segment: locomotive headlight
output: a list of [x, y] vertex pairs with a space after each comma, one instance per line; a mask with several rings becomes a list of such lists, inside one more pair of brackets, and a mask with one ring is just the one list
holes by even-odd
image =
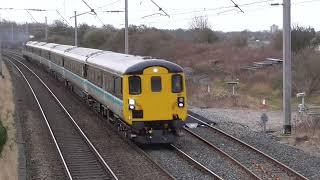
[[130, 110], [134, 110], [135, 108], [135, 100], [133, 99], [129, 99], [129, 108]]
[[129, 99], [129, 105], [135, 105], [135, 100], [133, 99]]
[[183, 106], [184, 108], [184, 97], [178, 97], [178, 107], [182, 108]]
[[156, 69], [155, 67], [153, 70], [154, 73], [157, 73], [158, 71], [157, 67]]
[[133, 105], [129, 105], [129, 109], [132, 110], [136, 109], [135, 108], [135, 106]]

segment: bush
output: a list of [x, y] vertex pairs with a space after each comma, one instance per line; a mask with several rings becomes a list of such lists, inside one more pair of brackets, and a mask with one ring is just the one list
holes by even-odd
[[[318, 36], [317, 35], [314, 29], [315, 28], [308, 27], [294, 26], [291, 33], [292, 39], [291, 43], [292, 45], [292, 51], [296, 53], [297, 53], [304, 50], [305, 49], [310, 48], [314, 48], [318, 46], [320, 42], [320, 37]], [[272, 45], [274, 49], [278, 50], [282, 50], [282, 46], [283, 40], [282, 32], [277, 32], [274, 36], [273, 38]]]
[[232, 37], [231, 42], [233, 46], [238, 47], [244, 47], [248, 45], [248, 40], [247, 42], [248, 37], [248, 33], [247, 31], [243, 31], [241, 32], [236, 34]]
[[0, 121], [0, 154], [1, 154], [3, 147], [7, 140], [7, 132], [6, 128], [2, 125], [1, 118]]
[[83, 42], [85, 45], [85, 47], [88, 47], [97, 49], [101, 49], [101, 48], [108, 39], [109, 39], [110, 35], [109, 33], [102, 29], [93, 29], [95, 30], [91, 30], [85, 33], [83, 37]]
[[302, 51], [301, 51], [293, 56], [293, 93], [296, 93], [304, 91], [308, 94], [312, 94], [318, 92], [320, 88], [320, 70], [319, 72], [320, 64], [320, 52], [318, 52], [312, 49], [306, 49]]

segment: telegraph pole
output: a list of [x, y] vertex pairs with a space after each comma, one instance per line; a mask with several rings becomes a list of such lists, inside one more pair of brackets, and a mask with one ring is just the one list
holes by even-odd
[[13, 37], [14, 27], [12, 22], [11, 27], [11, 43], [13, 43]]
[[74, 11], [75, 16], [74, 14], [75, 22], [75, 34], [74, 32], [75, 38], [75, 43], [74, 41], [76, 48], [78, 46], [78, 42], [77, 31], [77, 11]]
[[45, 17], [45, 41], [48, 42], [48, 30], [47, 17]]
[[291, 4], [290, 0], [283, 0], [283, 112], [284, 124], [283, 129], [284, 127], [284, 134], [291, 134], [291, 89], [292, 85], [291, 78], [292, 80], [291, 61]]
[[26, 22], [25, 26], [26, 24], [26, 30], [25, 28], [26, 32], [27, 42], [29, 39], [29, 31], [28, 22]]
[[129, 54], [129, 46], [128, 31], [128, 0], [125, 0], [125, 54]]

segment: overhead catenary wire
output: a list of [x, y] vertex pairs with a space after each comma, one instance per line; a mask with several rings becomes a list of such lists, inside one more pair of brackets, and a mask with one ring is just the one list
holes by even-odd
[[97, 14], [93, 8], [91, 8], [91, 6], [84, 0], [81, 1], [91, 10], [89, 11], [94, 12], [92, 13]]
[[[190, 20], [190, 17], [186, 18], [176, 18], [177, 15], [181, 15], [192, 14], [196, 13], [213, 11], [224, 10], [216, 13], [208, 14], [204, 15], [207, 16], [215, 16], [230, 15], [230, 14], [242, 12], [240, 11], [234, 12], [234, 6], [221, 6], [223, 7], [211, 8], [202, 8], [197, 10], [191, 11], [183, 12], [172, 14], [172, 18], [175, 20]], [[257, 1], [241, 4], [238, 5], [242, 7], [247, 6], [249, 6], [262, 4], [264, 4], [259, 7], [260, 8], [250, 9], [245, 12], [254, 12], [259, 10], [263, 10], [272, 8], [274, 7], [270, 6], [272, 1], [273, 2], [277, 0], [260, 0], [262, 1]], [[148, 22], [145, 20], [140, 22], [138, 18], [134, 20], [135, 22], [142, 23], [151, 23], [153, 24], [162, 23], [155, 20], [153, 19], [157, 19], [161, 18], [159, 16], [155, 17], [154, 18], [155, 15], [149, 17], [152, 19], [152, 22]], [[320, 0], [307, 0], [300, 2], [295, 2], [291, 4], [294, 5], [300, 5], [305, 3], [318, 2], [316, 1], [320, 2]], [[143, 19], [147, 19], [145, 18], [140, 18], [140, 20]], [[229, 13], [229, 12], [233, 12], [234, 13]], [[266, 4], [263, 3], [268, 3]]]
[[70, 26], [71, 26], [69, 22], [64, 18], [60, 12], [56, 9], [57, 14]]
[[[200, 4], [196, 9], [191, 6], [189, 8], [185, 7], [180, 8], [181, 6], [166, 8], [166, 10], [169, 10], [170, 16], [172, 20], [182, 19], [183, 20], [190, 20], [192, 16], [197, 16], [206, 15], [211, 17], [214, 16], [222, 16], [226, 15], [235, 14], [239, 15], [240, 11], [236, 11], [236, 8], [234, 8], [234, 5], [228, 4], [230, 2], [225, 2], [226, 6], [225, 6], [217, 7], [203, 7], [202, 9]], [[156, 24], [165, 22], [164, 16], [159, 13], [155, 12], [153, 8], [149, 9], [145, 8], [145, 12], [143, 9], [139, 10], [131, 9], [132, 14], [130, 17], [131, 24], [142, 23], [152, 23]], [[234, 0], [235, 3], [238, 3], [238, 6], [242, 8], [245, 13], [258, 11], [270, 8], [271, 3], [281, 2], [281, 0], [256, 0], [252, 2], [241, 3]], [[122, 1], [124, 0], [110, 0], [110, 3], [106, 3], [105, 5], [98, 7], [93, 7], [95, 12], [100, 13], [99, 17], [95, 18], [97, 22], [102, 24], [100, 20], [105, 20], [102, 17], [101, 13], [122, 13], [122, 9], [114, 10], [108, 8], [108, 10], [102, 10], [96, 11], [99, 9]], [[320, 0], [298, 0], [292, 2], [292, 5], [298, 5], [300, 6], [305, 5], [308, 3], [316, 3], [320, 1]], [[32, 10], [39, 11], [56, 11], [56, 9], [38, 9], [30, 7], [28, 10], [36, 20], [38, 12], [33, 13]], [[20, 8], [0, 8], [1, 11], [5, 9], [9, 11], [12, 10], [27, 10]], [[90, 7], [93, 6], [86, 0], [85, 0]], [[93, 14], [91, 10], [85, 13]], [[29, 14], [28, 14], [33, 22], [37, 22], [32, 19]], [[57, 13], [56, 17], [59, 15], [62, 20], [63, 18]], [[119, 27], [120, 26], [124, 25], [119, 23]], [[9, 15], [7, 19], [11, 18]], [[144, 0], [147, 1], [152, 2], [149, 0]], [[181, 15], [181, 18], [177, 17]], [[153, 1], [157, 3], [156, 0]], [[266, 6], [265, 8], [262, 6]]]
[[153, 4], [159, 8], [159, 11], [162, 11], [164, 14], [170, 18], [170, 16], [167, 12], [163, 10], [163, 8], [158, 5], [154, 0], [150, 0]]
[[0, 8], [0, 10], [21, 10], [36, 11], [48, 11], [48, 9], [42, 9], [28, 8]]
[[99, 12], [112, 13], [122, 13], [126, 11], [122, 10], [103, 10], [105, 11], [101, 11]]
[[28, 13], [32, 20], [36, 22], [37, 23], [39, 23], [33, 16], [29, 11], [29, 10], [26, 9], [27, 14]]
[[[203, 11], [211, 11], [215, 10], [216, 11], [222, 9], [220, 10], [227, 9], [225, 10], [220, 12], [203, 15], [201, 16], [210, 16], [208, 17], [217, 16], [222, 16], [234, 14], [236, 10], [235, 11], [234, 6], [224, 6], [226, 7], [213, 8], [207, 9]], [[257, 1], [249, 3], [247, 3], [239, 5], [240, 6], [249, 6], [257, 4], [265, 3], [269, 2], [274, 1], [276, 0], [265, 0], [261, 1]], [[140, 21], [139, 23], [139, 19], [136, 19], [136, 23], [138, 20], [138, 23], [143, 24], [143, 23], [154, 24], [162, 23], [164, 22], [154, 21], [155, 20], [153, 19], [157, 19], [160, 17], [152, 17], [154, 18], [150, 18], [153, 20], [152, 22], [146, 21]], [[172, 16], [173, 19], [171, 20], [176, 21], [186, 21], [184, 20], [190, 21], [191, 18], [189, 17], [180, 18], [176, 18], [176, 16]], [[275, 7], [271, 7], [270, 4], [265, 4], [264, 7], [265, 8], [259, 8], [259, 10], [274, 8]], [[236, 13], [240, 13], [243, 14], [242, 12], [238, 10]], [[190, 13], [196, 12], [194, 11], [189, 11], [188, 14]], [[249, 11], [245, 11], [248, 12], [252, 12], [250, 9]], [[203, 10], [201, 11], [196, 11], [198, 12], [202, 12]], [[229, 13], [229, 12], [233, 12], [234, 13]], [[185, 12], [184, 14], [186, 14]]]
[[[211, 17], [222, 16], [235, 15], [240, 13], [244, 15], [240, 10], [236, 11], [236, 9], [232, 6], [224, 6], [226, 7], [213, 8], [201, 8], [195, 11], [191, 11], [181, 13], [183, 14], [191, 14], [195, 12], [206, 12], [213, 11], [212, 9], [216, 11], [220, 9], [226, 9], [225, 11], [221, 11], [216, 13], [201, 15], [199, 16], [204, 16]], [[250, 7], [249, 9], [245, 11], [247, 15], [259, 11], [271, 10], [276, 8], [278, 7], [272, 6], [271, 7], [271, 3], [277, 1], [275, 0], [262, 0], [260, 1], [255, 1], [242, 4], [239, 4], [239, 6], [246, 6]], [[163, 19], [160, 20], [161, 16], [155, 16], [158, 14], [151, 14], [153, 15], [148, 18], [144, 18], [138, 17], [132, 20], [132, 24], [141, 25], [146, 24], [149, 26], [154, 26], [151, 24], [159, 24], [168, 23], [168, 21]], [[190, 21], [192, 17], [186, 17], [176, 18], [178, 17], [174, 15], [176, 14], [171, 14], [171, 22], [173, 23], [179, 21]], [[320, 2], [320, 0], [306, 0], [304, 1], [291, 3], [294, 5], [300, 5], [300, 6], [305, 3]], [[252, 5], [258, 5], [257, 9], [256, 6], [251, 7]], [[174, 9], [178, 11], [180, 9]], [[121, 27], [124, 24], [120, 24]], [[180, 13], [175, 13], [178, 14], [182, 14]]]
[[90, 12], [86, 12], [81, 14], [76, 15], [78, 16], [92, 12], [92, 14], [93, 12], [95, 16], [102, 25], [104, 28], [106, 26], [104, 22], [102, 20], [98, 15], [96, 11], [84, 0], [81, 1], [90, 9]]
[[[189, 11], [176, 13], [172, 14], [172, 16], [181, 15], [197, 13], [201, 12], [205, 12], [221, 10], [234, 8], [234, 5], [230, 6], [224, 6], [213, 8], [200, 8], [196, 10]], [[257, 1], [241, 4], [237, 5], [243, 7], [245, 6], [249, 6], [257, 4], [268, 3], [266, 2], [276, 1], [274, 0], [259, 0], [261, 1]]]
[[157, 15], [163, 16], [167, 16], [165, 14], [159, 13], [156, 13], [148, 15], [142, 17], [142, 18], [146, 18]]
[[234, 4], [234, 7], [239, 9], [243, 14], [245, 12], [240, 8], [238, 4], [236, 4], [233, 0], [229, 0]]
[[[224, 10], [226, 11], [215, 13], [203, 15], [206, 16], [210, 17], [221, 16], [225, 16], [232, 15], [236, 13], [238, 14], [239, 13], [243, 14], [243, 13], [239, 11], [235, 12], [233, 11], [237, 11], [235, 9], [231, 9], [234, 6], [230, 6], [232, 7], [229, 7], [229, 10]], [[268, 10], [277, 8], [277, 6], [271, 6], [271, 3], [269, 3], [269, 4], [261, 6], [257, 8], [246, 10], [246, 14], [248, 14], [259, 11]], [[320, 0], [307, 0], [305, 1], [292, 3], [292, 5], [300, 6], [306, 3], [311, 3], [320, 2]], [[153, 20], [158, 17], [154, 17], [156, 18], [150, 18], [154, 21], [139, 21], [136, 23], [142, 24], [146, 23], [147, 24], [160, 24], [164, 22], [158, 21]], [[178, 18], [172, 17], [173, 19], [171, 20], [176, 21], [190, 21], [191, 18], [189, 17]], [[265, 1], [257, 1], [253, 3], [249, 3], [240, 5], [238, 6], [246, 6], [254, 4], [256, 4], [259, 2], [263, 2], [276, 1], [274, 0], [267, 0]], [[281, 5], [280, 3], [279, 5]], [[217, 9], [219, 9], [218, 7]]]
[[108, 6], [115, 4], [123, 0], [118, 0], [104, 5], [102, 6], [100, 6], [94, 9], [101, 9]]

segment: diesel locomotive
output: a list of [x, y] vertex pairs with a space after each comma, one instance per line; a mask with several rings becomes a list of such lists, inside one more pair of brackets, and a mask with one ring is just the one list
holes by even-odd
[[145, 144], [160, 143], [170, 143], [174, 141], [184, 123], [187, 116], [187, 110], [185, 76], [181, 67], [174, 63], [164, 60], [147, 57], [130, 55], [108, 51], [51, 43], [28, 41], [23, 50], [23, 57], [28, 60], [42, 65], [54, 73], [59, 75], [66, 83], [80, 89], [85, 98], [91, 102], [98, 103], [99, 110], [122, 134], [136, 142]]

